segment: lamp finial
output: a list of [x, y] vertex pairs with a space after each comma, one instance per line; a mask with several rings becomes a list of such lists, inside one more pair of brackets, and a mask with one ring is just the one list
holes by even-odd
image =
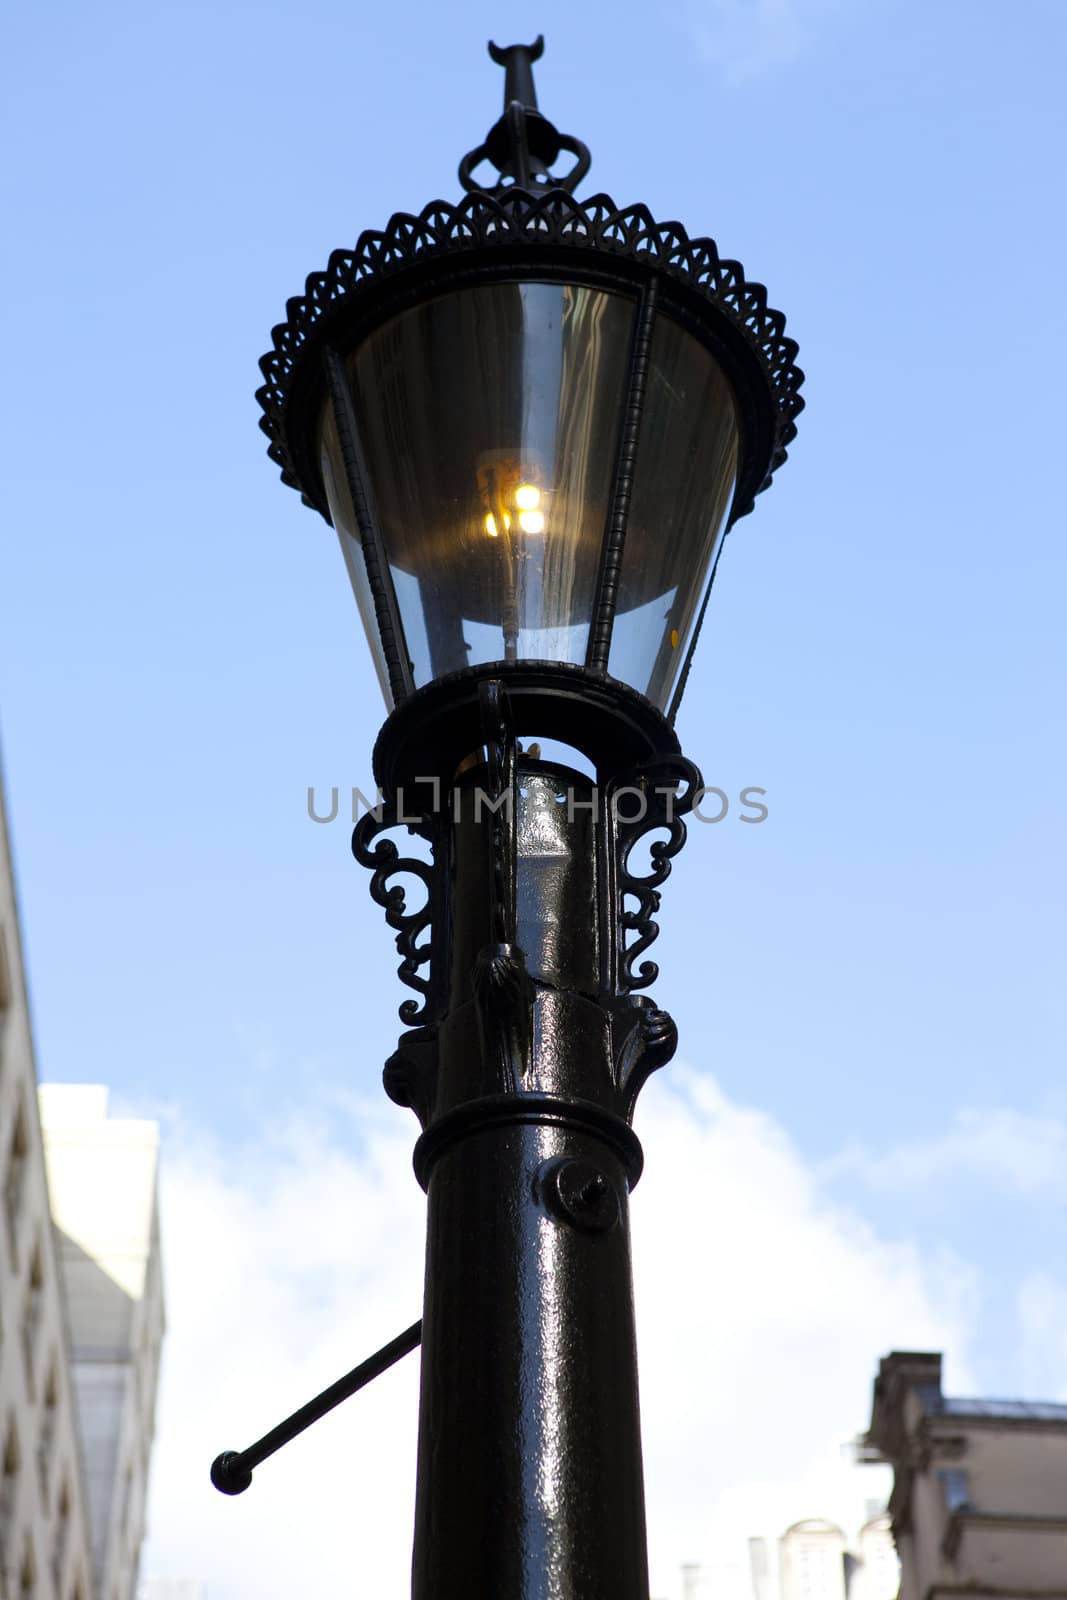
[[[543, 55], [544, 39], [540, 34], [531, 45], [515, 44], [501, 47], [491, 40], [487, 47], [492, 61], [505, 68], [504, 113], [491, 129], [482, 145], [462, 158], [458, 175], [465, 190], [500, 194], [513, 186], [529, 191], [559, 187], [571, 193], [589, 169], [591, 158], [587, 147], [573, 136], [562, 134], [539, 112], [532, 66]], [[490, 160], [500, 175], [500, 181], [490, 188], [472, 178], [473, 171], [484, 160]], [[562, 150], [577, 157], [571, 172], [558, 178], [548, 170]]]

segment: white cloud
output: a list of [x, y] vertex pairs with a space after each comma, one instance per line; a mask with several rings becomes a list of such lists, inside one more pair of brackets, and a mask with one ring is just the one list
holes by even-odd
[[796, 59], [809, 46], [824, 18], [840, 8], [843, 0], [696, 0], [689, 7], [689, 25], [702, 57], [722, 69], [731, 81], [742, 81]]
[[1044, 1272], [1028, 1274], [1018, 1289], [1016, 1303], [1021, 1336], [1021, 1365], [1026, 1381], [1026, 1395], [1046, 1400], [1067, 1401], [1067, 1285]]
[[1003, 1108], [959, 1110], [947, 1132], [909, 1141], [877, 1155], [863, 1145], [853, 1145], [822, 1167], [823, 1177], [854, 1177], [873, 1189], [889, 1190], [975, 1177], [1028, 1198], [1044, 1193], [1051, 1198], [1067, 1199], [1067, 1124], [1054, 1117], [1044, 1117]]
[[[243, 1446], [419, 1315], [424, 1204], [409, 1167], [415, 1124], [387, 1106], [334, 1106], [329, 1124], [278, 1122], [253, 1154], [236, 1159], [183, 1134], [164, 1142], [163, 1231], [169, 1321], [144, 1573], [200, 1578], [207, 1600], [263, 1600], [324, 1592], [400, 1600], [407, 1596], [416, 1436], [417, 1357], [410, 1357], [260, 1468], [246, 1496], [224, 1500], [207, 1481], [211, 1457], [222, 1448]], [[923, 1260], [911, 1246], [884, 1242], [846, 1210], [826, 1204], [815, 1178], [771, 1118], [728, 1102], [708, 1078], [674, 1067], [648, 1088], [638, 1118], [649, 1164], [633, 1204], [646, 1469], [655, 1594], [676, 1593], [679, 1563], [735, 1554], [738, 1534], [773, 1533], [803, 1514], [851, 1517], [857, 1475], [843, 1472], [838, 1443], [865, 1425], [876, 1359], [893, 1345], [951, 1350], [956, 1390], [971, 1288], [966, 1272], [951, 1260]]]
[[199, 1577], [208, 1600], [262, 1600], [318, 1593], [374, 1594], [382, 1600], [405, 1594], [410, 1534], [417, 1397], [417, 1357], [410, 1357], [258, 1469], [245, 1496], [226, 1500], [208, 1482], [209, 1462], [221, 1448], [242, 1448], [419, 1316], [424, 1202], [410, 1170], [411, 1131], [398, 1114], [367, 1107], [361, 1116], [362, 1150], [355, 1157], [343, 1149], [352, 1128], [275, 1125], [255, 1154], [234, 1162], [187, 1142], [178, 1150], [163, 1148], [162, 1227], [168, 1318], [144, 1574]]
[[969, 1271], [948, 1255], [922, 1259], [913, 1246], [884, 1241], [853, 1214], [826, 1201], [814, 1176], [771, 1117], [729, 1102], [707, 1077], [671, 1069], [647, 1090], [642, 1131], [650, 1167], [633, 1201], [644, 1428], [654, 1569], [660, 1591], [679, 1559], [698, 1559], [710, 1545], [740, 1559], [744, 1535], [780, 1532], [796, 1518], [823, 1514], [854, 1523], [862, 1497], [884, 1491], [885, 1477], [844, 1470], [839, 1446], [868, 1421], [871, 1386], [878, 1359], [892, 1347], [949, 1350], [952, 1382], [967, 1381], [962, 1359], [975, 1288]]

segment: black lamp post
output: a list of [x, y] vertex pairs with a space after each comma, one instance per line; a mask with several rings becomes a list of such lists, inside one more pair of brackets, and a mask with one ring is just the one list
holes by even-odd
[[[750, 509], [794, 436], [801, 378], [782, 317], [714, 244], [601, 195], [579, 202], [570, 192], [589, 167], [588, 152], [538, 112], [531, 68], [543, 42], [489, 51], [506, 70], [505, 113], [459, 170], [467, 198], [394, 218], [309, 279], [263, 361], [262, 424], [284, 480], [336, 527], [389, 711], [373, 760], [384, 804], [357, 824], [352, 845], [397, 936], [407, 1029], [385, 1070], [386, 1091], [420, 1119], [414, 1169], [429, 1198], [413, 1593], [416, 1600], [646, 1600], [647, 1579], [627, 1207], [643, 1158], [630, 1121], [641, 1084], [676, 1048], [675, 1025], [643, 995], [657, 969], [641, 958], [655, 937], [659, 894], [702, 780], [680, 751], [673, 724], [725, 530]], [[232, 1492], [246, 1485], [265, 1448], [217, 1462], [216, 1483]], [[429, 846], [430, 861], [401, 855], [385, 831], [405, 824]], [[540, 758], [546, 739], [580, 752], [579, 769]], [[649, 865], [641, 872], [631, 852], [653, 830]], [[422, 903], [408, 907], [403, 879], [421, 880]], [[565, 178], [549, 172], [563, 150], [577, 159]], [[472, 174], [486, 160], [499, 178], [485, 187]], [[417, 1327], [387, 1352], [391, 1359], [417, 1342]]]

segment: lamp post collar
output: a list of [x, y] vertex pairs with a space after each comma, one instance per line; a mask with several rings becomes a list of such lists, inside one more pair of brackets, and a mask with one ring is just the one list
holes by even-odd
[[[464, 157], [459, 166], [459, 180], [467, 191], [501, 195], [513, 186], [528, 191], [558, 187], [571, 193], [588, 171], [591, 159], [587, 146], [571, 135], [563, 134], [539, 111], [532, 66], [541, 56], [545, 45], [542, 34], [531, 45], [515, 44], [502, 47], [490, 41], [487, 48], [493, 61], [505, 69], [504, 112], [488, 133], [483, 143]], [[487, 159], [497, 170], [501, 181], [489, 187], [472, 177], [475, 168]], [[557, 177], [548, 170], [563, 150], [577, 158], [570, 172]]]

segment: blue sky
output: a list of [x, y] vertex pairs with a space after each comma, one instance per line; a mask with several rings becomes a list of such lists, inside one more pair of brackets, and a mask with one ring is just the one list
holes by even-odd
[[[404, 1116], [388, 1107], [332, 1118], [330, 1106], [371, 1105], [397, 1030], [393, 943], [348, 852], [347, 828], [307, 820], [306, 787], [369, 786], [369, 750], [383, 712], [334, 535], [279, 484], [257, 427], [257, 361], [291, 294], [360, 230], [458, 191], [454, 166], [498, 114], [501, 78], [484, 45], [547, 35], [537, 80], [543, 109], [593, 149], [586, 185], [712, 236], [768, 288], [801, 346], [807, 404], [787, 468], [730, 537], [678, 726], [710, 784], [767, 789], [767, 823], [697, 826], [665, 897], [657, 998], [678, 1018], [684, 1064], [647, 1093], [648, 1187], [669, 1179], [688, 1069], [721, 1135], [753, 1118], [832, 1234], [886, 1268], [832, 1404], [860, 1428], [878, 1355], [915, 1337], [957, 1336], [947, 1372], [987, 1393], [1066, 1396], [1063, 682], [1064, 497], [1058, 465], [1064, 337], [1062, 5], [1025, 0], [1009, 12], [944, 0], [708, 0], [669, 5], [357, 7], [326, 0], [22, 9], [9, 28], [7, 94], [4, 550], [0, 572], [0, 718], [42, 1078], [108, 1082], [120, 1107], [161, 1116], [173, 1166], [193, 1187], [247, 1181], [244, 1196], [267, 1194], [281, 1128], [310, 1122], [345, 1171], [366, 1183], [379, 1118], [407, 1185]], [[710, 1207], [704, 1225], [671, 1242], [680, 1309], [739, 1215]], [[172, 1189], [173, 1411], [183, 1366], [179, 1284], [197, 1297], [196, 1251], [178, 1242], [194, 1201]], [[786, 1327], [775, 1360], [832, 1384], [839, 1354], [790, 1349]], [[187, 1558], [203, 1579], [235, 1524], [233, 1507]], [[661, 1535], [662, 1567], [701, 1556], [697, 1525]], [[417, 1191], [412, 1205], [403, 1305], [418, 1300]], [[159, 1510], [158, 1570], [173, 1570], [183, 1544]], [[902, 1250], [925, 1286], [893, 1315]], [[266, 1392], [247, 1426], [275, 1419], [277, 1395]], [[319, 1287], [321, 1320], [338, 1316], [332, 1289]]]

